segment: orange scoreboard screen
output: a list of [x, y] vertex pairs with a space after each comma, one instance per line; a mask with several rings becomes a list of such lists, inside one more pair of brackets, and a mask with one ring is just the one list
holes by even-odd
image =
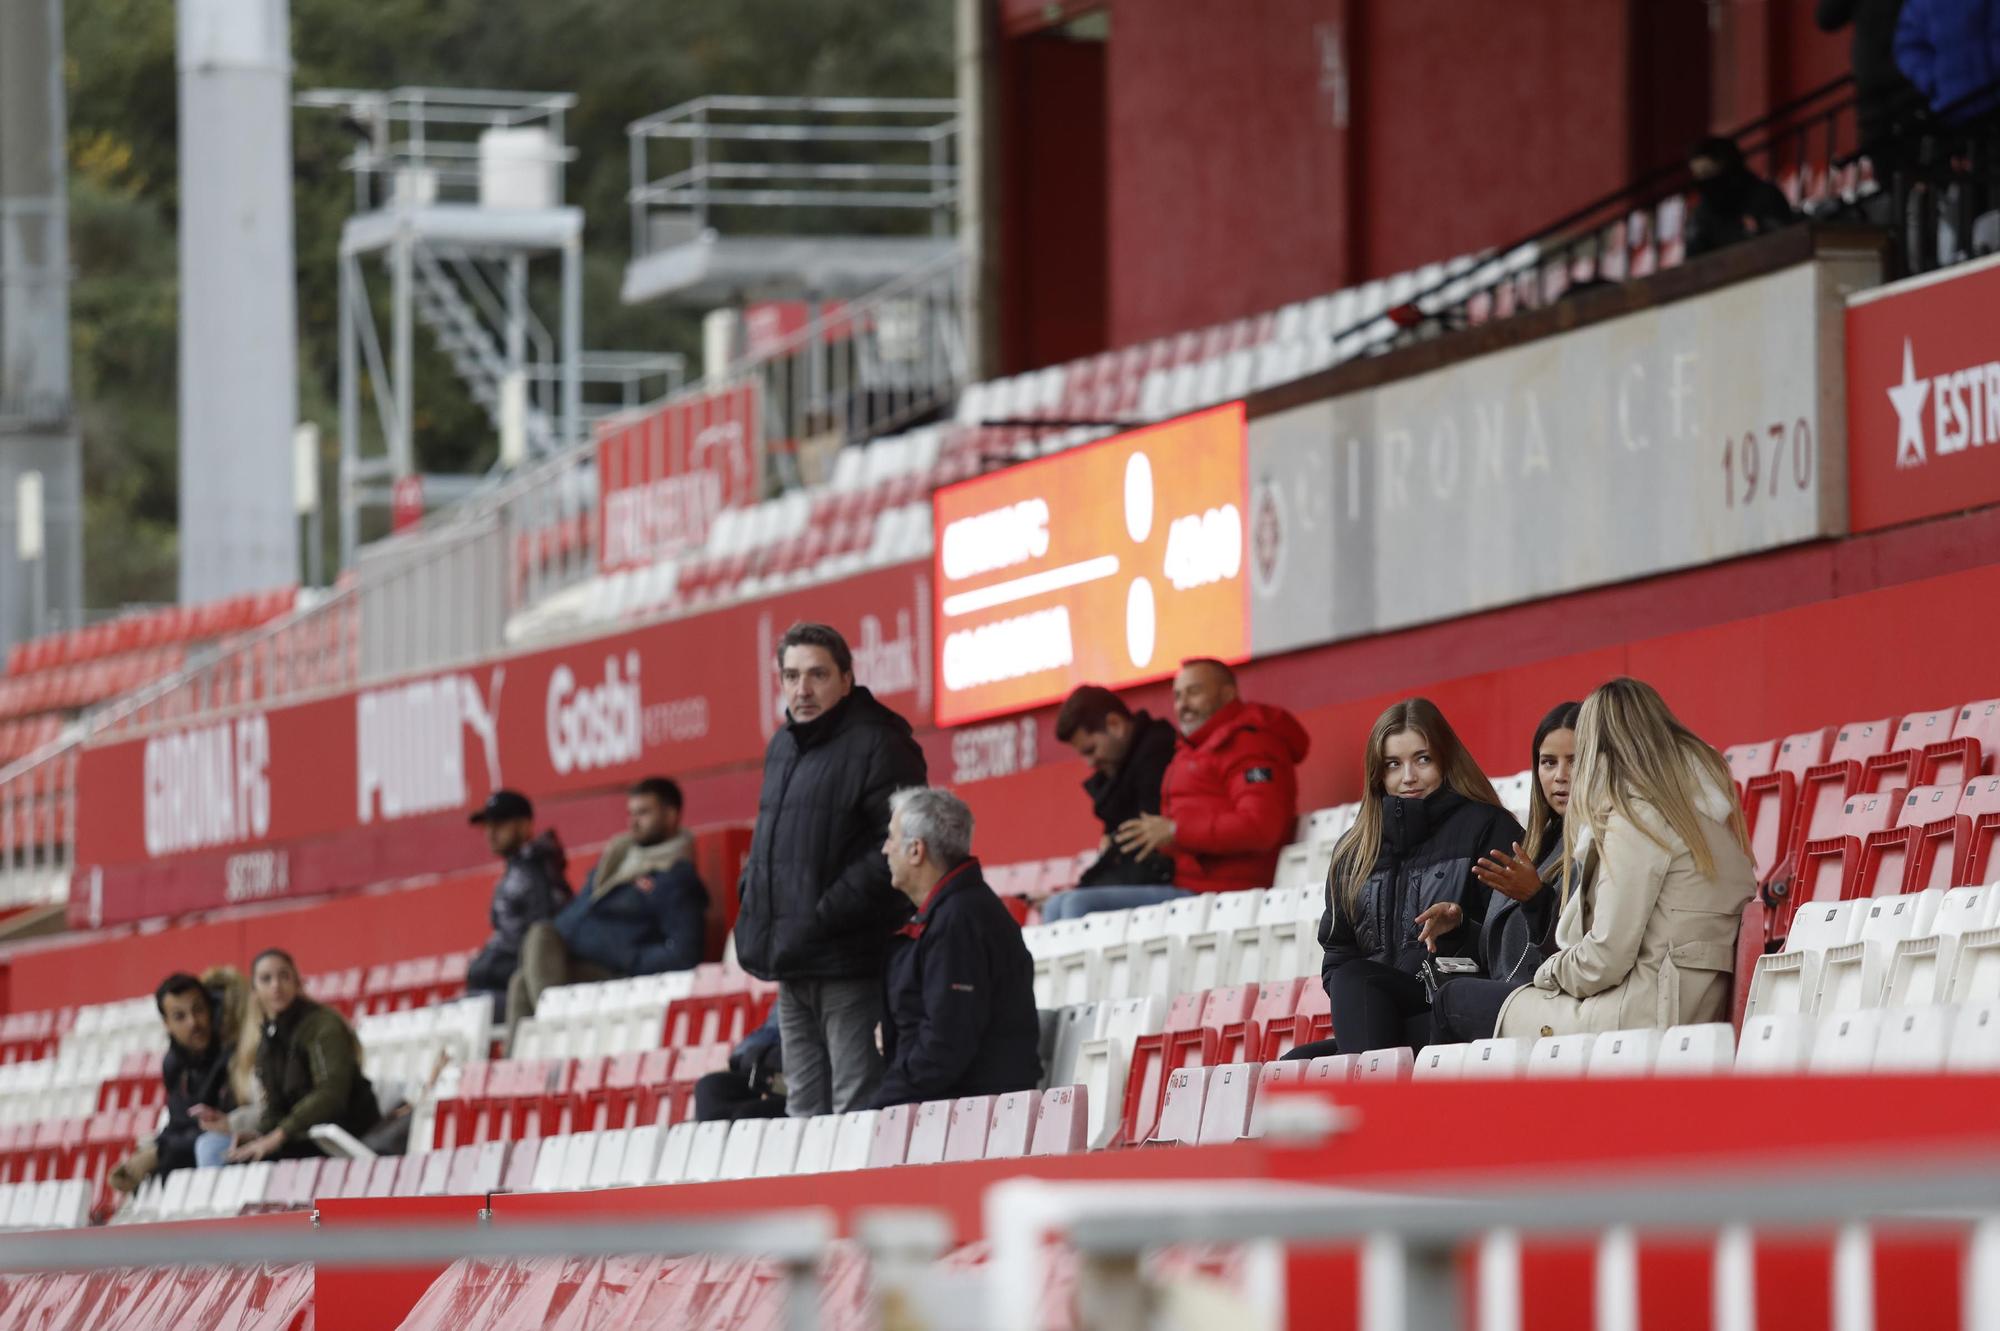
[[1085, 682], [1115, 687], [1167, 677], [1190, 655], [1237, 661], [1248, 655], [1246, 417], [1241, 402], [1116, 436], [943, 489], [935, 493], [936, 722], [948, 726], [1049, 703]]

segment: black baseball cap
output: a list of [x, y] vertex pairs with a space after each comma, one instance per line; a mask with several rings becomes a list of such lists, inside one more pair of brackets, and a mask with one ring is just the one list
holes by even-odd
[[471, 814], [468, 821], [473, 824], [497, 821], [509, 821], [522, 818], [533, 818], [533, 808], [531, 802], [519, 792], [508, 789], [500, 789], [491, 793], [482, 807]]

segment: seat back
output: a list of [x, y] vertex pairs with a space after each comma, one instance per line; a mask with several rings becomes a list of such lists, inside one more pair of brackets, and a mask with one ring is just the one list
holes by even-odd
[[1259, 1065], [1252, 1063], [1223, 1064], [1211, 1070], [1197, 1135], [1200, 1144], [1224, 1144], [1242, 1139], [1248, 1135], [1261, 1073]]
[[1461, 1043], [1429, 1045], [1417, 1055], [1412, 1071], [1413, 1078], [1420, 1080], [1446, 1080], [1460, 1077], [1470, 1045]]
[[1779, 1012], [1747, 1016], [1738, 1044], [1735, 1071], [1739, 1074], [1792, 1074], [1804, 1070], [1810, 1057], [1814, 1030], [1812, 1018], [1807, 1013]]
[[806, 1119], [791, 1172], [800, 1175], [825, 1172], [833, 1168], [837, 1145], [844, 1119], [843, 1115], [825, 1114]]
[[934, 1164], [944, 1161], [953, 1101], [926, 1101], [917, 1106], [906, 1151], [902, 1163], [913, 1164]]
[[879, 1168], [902, 1165], [907, 1158], [918, 1106], [907, 1104], [881, 1109], [875, 1123], [867, 1163], [868, 1168]]
[[1088, 1097], [1082, 1087], [1068, 1086], [1051, 1088], [1041, 1095], [1029, 1155], [1038, 1156], [1080, 1153], [1085, 1150], [1089, 1118]]
[[1029, 1154], [1038, 1117], [1042, 1093], [1034, 1089], [1000, 1096], [992, 1102], [991, 1119], [986, 1135], [983, 1156], [990, 1159], [1017, 1158]]
[[1657, 1060], [1662, 1032], [1652, 1029], [1601, 1032], [1594, 1039], [1586, 1069], [1588, 1075], [1598, 1078], [1621, 1078], [1642, 1077], [1650, 1075]]
[[1469, 1047], [1460, 1070], [1460, 1075], [1467, 1079], [1489, 1078], [1503, 1080], [1524, 1075], [1530, 1050], [1529, 1042], [1511, 1037], [1493, 1037], [1473, 1042]]
[[1904, 1073], [1939, 1073], [1946, 1067], [1952, 1028], [1957, 1016], [1957, 1009], [1946, 1004], [1888, 1010], [1883, 1014], [1871, 1066], [1877, 1072]]
[[1674, 1026], [1662, 1034], [1653, 1067], [1655, 1076], [1687, 1076], [1728, 1074], [1733, 1067], [1735, 1059], [1735, 1032], [1727, 1022]]
[[835, 1171], [856, 1170], [870, 1167], [875, 1141], [877, 1123], [883, 1111], [872, 1109], [849, 1111], [842, 1115], [830, 1167]]

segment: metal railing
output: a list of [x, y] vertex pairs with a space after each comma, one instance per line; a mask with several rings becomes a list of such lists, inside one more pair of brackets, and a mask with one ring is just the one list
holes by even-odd
[[[910, 229], [897, 215], [928, 214], [930, 235], [948, 236], [958, 195], [957, 102], [951, 99], [706, 96], [632, 122], [627, 129], [631, 184], [628, 193], [635, 258], [718, 231], [756, 230], [750, 220], [768, 212], [781, 212], [791, 232], [808, 210], [833, 210], [850, 219], [862, 211], [882, 214], [899, 233]], [[669, 168], [661, 172], [655, 162], [670, 155]]]
[[[1025, 1179], [1003, 1180], [985, 1194], [989, 1321], [994, 1331], [1039, 1331], [1049, 1239], [1068, 1242], [1079, 1254], [1076, 1300], [1080, 1323], [1104, 1331], [1144, 1331], [1155, 1300], [1139, 1256], [1164, 1244], [1275, 1241], [1313, 1245], [1355, 1243], [1362, 1247], [1359, 1323], [1364, 1331], [1452, 1331], [1474, 1303], [1504, 1326], [1523, 1324], [1516, 1260], [1522, 1239], [1596, 1240], [1598, 1269], [1595, 1325], [1605, 1329], [1638, 1326], [1637, 1242], [1648, 1234], [1712, 1239], [1716, 1247], [1716, 1326], [1751, 1326], [1756, 1320], [1748, 1247], [1757, 1229], [1865, 1236], [1870, 1222], [1945, 1219], [1977, 1226], [1968, 1241], [1967, 1309], [1978, 1309], [1984, 1329], [2000, 1290], [2000, 1160], [1941, 1156], [1872, 1166], [1856, 1162], [1806, 1175], [1801, 1169], [1607, 1170], [1558, 1182], [1479, 1184], [1421, 1192], [1364, 1190], [1267, 1181], [1080, 1183]], [[1870, 1246], [1850, 1241], [1834, 1244], [1835, 1289], [1868, 1290]], [[1477, 1300], [1468, 1300], [1461, 1252], [1478, 1247]]]
[[311, 89], [296, 96], [297, 106], [341, 112], [344, 125], [359, 141], [343, 165], [354, 174], [355, 210], [362, 213], [388, 204], [401, 190], [414, 192], [414, 202], [478, 202], [481, 184], [481, 134], [490, 129], [540, 129], [550, 136], [542, 159], [553, 175], [556, 201], [562, 200], [563, 166], [576, 158], [575, 149], [566, 145], [564, 120], [577, 101], [574, 94], [405, 86], [387, 90]]

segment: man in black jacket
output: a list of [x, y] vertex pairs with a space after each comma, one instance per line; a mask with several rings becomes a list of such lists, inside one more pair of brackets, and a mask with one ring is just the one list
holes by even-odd
[[1114, 692], [1100, 686], [1084, 684], [1071, 692], [1055, 718], [1057, 740], [1071, 745], [1095, 769], [1083, 785], [1104, 832], [1098, 859], [1084, 872], [1072, 892], [1055, 895], [1043, 907], [1044, 922], [1077, 917], [1092, 911], [1149, 905], [1185, 894], [1172, 887], [1175, 865], [1172, 855], [1156, 854], [1140, 860], [1117, 845], [1118, 829], [1132, 819], [1160, 813], [1163, 776], [1174, 754], [1177, 734], [1173, 724], [1142, 711], [1134, 714]]
[[895, 936], [888, 964], [883, 1044], [887, 1067], [874, 1102], [877, 1107], [1033, 1089], [1041, 1078], [1033, 963], [1014, 918], [985, 883], [970, 850], [974, 818], [963, 802], [945, 789], [925, 788], [899, 790], [891, 800], [892, 817], [883, 849], [895, 887], [919, 909]]
[[507, 990], [510, 1021], [533, 1015], [543, 992], [549, 987], [692, 969], [702, 960], [708, 895], [692, 863], [693, 839], [682, 827], [683, 797], [677, 782], [655, 775], [639, 781], [627, 794], [628, 833], [611, 840], [580, 891], [551, 921], [532, 924], [523, 936], [519, 965]]
[[[229, 1133], [216, 1119], [235, 1106], [229, 1078], [230, 1051], [223, 1040], [214, 996], [191, 974], [177, 972], [167, 977], [156, 989], [156, 1004], [171, 1042], [162, 1062], [162, 1078], [166, 1093], [167, 1120], [156, 1135], [157, 1162], [154, 1173], [161, 1176], [180, 1168], [220, 1165], [232, 1143]], [[216, 1124], [214, 1131], [204, 1127], [202, 1117]], [[213, 1112], [200, 1117], [193, 1112], [199, 1107]]]
[[495, 1003], [496, 1019], [516, 1020], [523, 1014], [505, 1012], [504, 1005], [512, 977], [518, 968], [521, 948], [529, 927], [553, 919], [572, 896], [563, 874], [564, 855], [553, 832], [535, 836], [533, 808], [527, 797], [511, 789], [495, 790], [468, 822], [484, 826], [489, 847], [506, 865], [494, 890], [489, 913], [493, 933], [468, 967], [467, 993], [489, 995]]
[[926, 763], [909, 724], [854, 682], [851, 650], [839, 633], [824, 624], [793, 624], [780, 641], [776, 654], [789, 717], [768, 744], [757, 821], [741, 885], [736, 941], [739, 962], [753, 975], [780, 983], [778, 1005], [789, 1114], [802, 1117], [867, 1107], [882, 1069], [874, 1031], [881, 1017], [881, 982], [890, 934], [909, 914], [909, 901], [893, 890], [881, 846], [889, 821], [888, 799], [895, 790], [925, 782]]

